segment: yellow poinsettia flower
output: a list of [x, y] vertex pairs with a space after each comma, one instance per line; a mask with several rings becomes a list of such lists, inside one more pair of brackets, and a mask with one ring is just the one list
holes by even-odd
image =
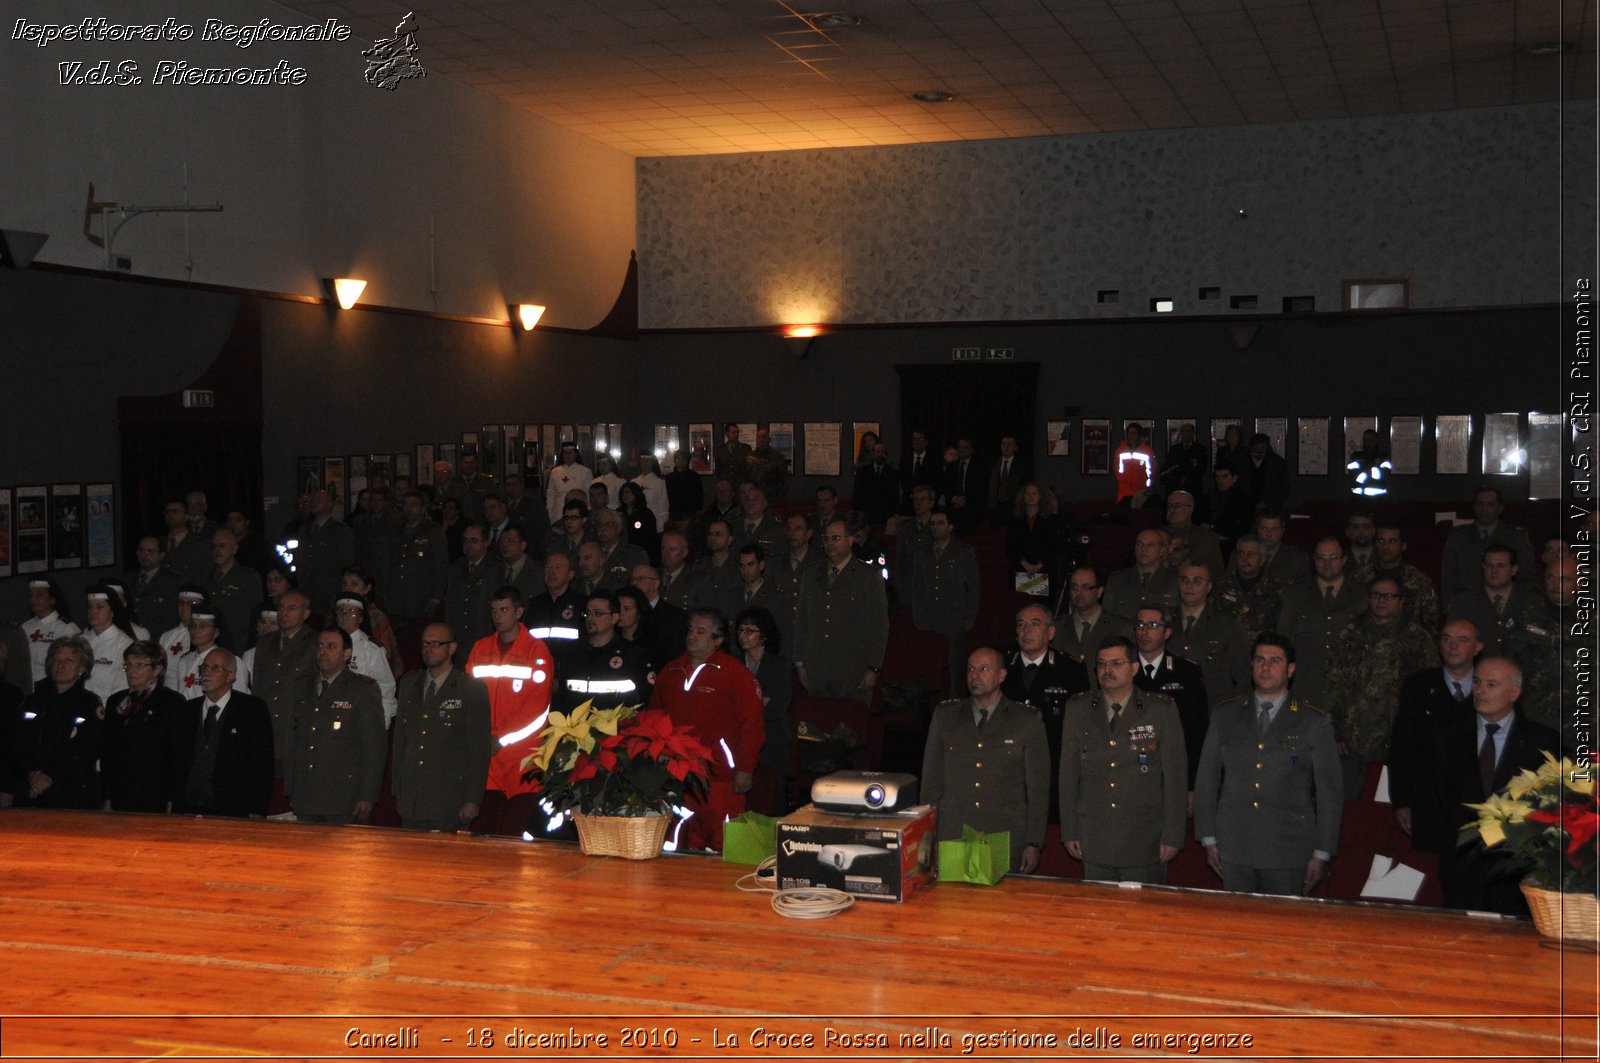
[[1491, 848], [1505, 841], [1505, 835], [1503, 823], [1499, 820], [1480, 821], [1478, 829], [1479, 834], [1485, 846]]
[[1595, 769], [1591, 766], [1579, 769], [1570, 759], [1563, 759], [1561, 763], [1563, 785], [1571, 792], [1591, 797], [1596, 793]]
[[1519, 800], [1536, 791], [1547, 781], [1541, 778], [1540, 774], [1528, 769], [1524, 769], [1509, 781], [1506, 790], [1507, 795], [1512, 799]]

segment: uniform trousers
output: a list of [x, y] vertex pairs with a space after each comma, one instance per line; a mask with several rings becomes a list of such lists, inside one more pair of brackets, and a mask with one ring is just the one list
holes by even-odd
[[1305, 868], [1264, 869], [1232, 864], [1224, 860], [1222, 864], [1223, 889], [1232, 892], [1292, 896], [1304, 895]]
[[1084, 861], [1084, 879], [1093, 881], [1128, 882], [1162, 885], [1166, 882], [1167, 864], [1159, 862], [1148, 865], [1129, 867], [1117, 867]]

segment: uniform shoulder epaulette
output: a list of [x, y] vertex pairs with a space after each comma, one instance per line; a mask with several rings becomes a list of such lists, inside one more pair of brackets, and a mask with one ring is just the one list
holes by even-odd
[[1312, 712], [1321, 716], [1328, 716], [1328, 710], [1316, 704], [1300, 699], [1291, 698], [1291, 704], [1296, 708]]
[[946, 706], [959, 705], [966, 700], [963, 698], [952, 698], [940, 702], [937, 707], [942, 708]]
[[1186, 664], [1196, 668], [1199, 667], [1198, 663], [1190, 658], [1181, 655], [1168, 653], [1168, 656], [1176, 663]]

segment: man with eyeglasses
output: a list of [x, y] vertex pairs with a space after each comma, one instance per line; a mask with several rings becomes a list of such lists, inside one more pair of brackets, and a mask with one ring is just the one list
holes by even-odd
[[[1513, 654], [1513, 638], [1530, 623], [1536, 624], [1540, 608], [1540, 597], [1516, 581], [1519, 571], [1514, 548], [1503, 544], [1492, 544], [1482, 551], [1482, 580], [1479, 587], [1459, 593], [1450, 599], [1447, 611], [1449, 618], [1470, 620], [1480, 632], [1488, 654], [1496, 656]], [[1528, 662], [1519, 661], [1525, 668]]]
[[564, 713], [590, 701], [596, 709], [648, 705], [656, 676], [646, 649], [641, 643], [627, 641], [616, 629], [620, 605], [615, 591], [599, 590], [587, 597], [584, 619], [585, 637], [570, 646], [563, 659], [553, 706]]
[[1189, 799], [1192, 805], [1193, 782], [1210, 713], [1210, 702], [1201, 669], [1195, 662], [1167, 651], [1172, 632], [1173, 616], [1161, 607], [1146, 603], [1137, 610], [1134, 623], [1135, 631], [1134, 640], [1139, 653], [1133, 682], [1137, 688], [1165, 695], [1177, 704], [1187, 753]]
[[1193, 494], [1186, 489], [1172, 492], [1167, 501], [1165, 529], [1172, 540], [1184, 540], [1187, 544], [1186, 558], [1206, 563], [1213, 580], [1221, 578], [1224, 568], [1220, 541], [1216, 533], [1208, 527], [1194, 523], [1196, 502]]
[[852, 698], [869, 703], [881, 669], [888, 638], [887, 594], [880, 570], [856, 558], [852, 551], [853, 542], [845, 521], [837, 519], [824, 526], [822, 547], [825, 564], [805, 575], [800, 581], [795, 613], [794, 661], [797, 677], [812, 696]]
[[1338, 538], [1330, 536], [1317, 541], [1313, 552], [1314, 578], [1312, 582], [1290, 587], [1282, 594], [1276, 623], [1271, 626], [1296, 646], [1295, 692], [1298, 696], [1313, 704], [1326, 705], [1325, 688], [1329, 658], [1342, 633], [1367, 607], [1367, 588], [1346, 576], [1346, 552]]
[[1005, 671], [1001, 691], [1011, 701], [1030, 706], [1039, 712], [1047, 738], [1051, 779], [1048, 818], [1051, 823], [1057, 822], [1059, 814], [1059, 781], [1057, 775], [1062, 738], [1063, 717], [1066, 701], [1090, 689], [1088, 673], [1081, 661], [1050, 647], [1056, 635], [1055, 623], [1044, 603], [1030, 603], [1019, 610], [1015, 621], [1016, 647], [1007, 654], [1004, 663]]
[[453, 666], [452, 657], [458, 646], [449, 624], [432, 623], [423, 630], [421, 644], [422, 669], [408, 673], [399, 683], [392, 746], [391, 788], [402, 826], [412, 830], [453, 832], [468, 827], [481, 811], [491, 751], [489, 695], [485, 684]]
[[1106, 583], [1103, 606], [1117, 617], [1131, 618], [1141, 602], [1153, 602], [1170, 609], [1177, 605], [1177, 574], [1166, 565], [1169, 537], [1165, 530], [1151, 528], [1138, 532], [1134, 542], [1135, 566], [1115, 572]]
[[1217, 607], [1237, 619], [1250, 637], [1272, 626], [1279, 610], [1284, 586], [1264, 570], [1266, 557], [1260, 538], [1254, 535], [1246, 535], [1239, 538], [1233, 550], [1230, 570], [1217, 586], [1214, 598]]
[[1387, 759], [1388, 744], [1399, 701], [1400, 686], [1406, 677], [1425, 668], [1438, 667], [1439, 660], [1433, 640], [1422, 627], [1404, 618], [1404, 596], [1401, 584], [1392, 577], [1378, 577], [1368, 589], [1368, 610], [1342, 632], [1331, 656], [1325, 688], [1327, 705], [1339, 744], [1345, 795], [1356, 796], [1363, 792], [1366, 764]]
[[451, 564], [446, 574], [444, 597], [444, 620], [452, 632], [460, 632], [454, 651], [454, 662], [458, 667], [464, 664], [472, 646], [492, 631], [489, 615], [489, 595], [500, 584], [501, 564], [489, 556], [487, 531], [483, 522], [468, 522], [462, 533], [462, 556]]
[[264, 700], [234, 688], [238, 663], [233, 652], [217, 646], [207, 653], [200, 667], [200, 695], [188, 701], [180, 747], [187, 755], [177, 775], [183, 785], [174, 803], [176, 810], [194, 814], [260, 818], [266, 816], [272, 792], [274, 760], [273, 726], [269, 708]]
[[1437, 634], [1440, 622], [1439, 599], [1432, 580], [1417, 567], [1405, 561], [1406, 541], [1403, 530], [1394, 522], [1376, 525], [1371, 537], [1372, 561], [1362, 576], [1355, 576], [1357, 582], [1368, 585], [1381, 574], [1400, 580], [1406, 603], [1406, 617], [1422, 626], [1432, 635]]
[[1056, 632], [1052, 643], [1057, 649], [1085, 665], [1091, 687], [1097, 682], [1094, 670], [1089, 667], [1100, 644], [1109, 637], [1118, 636], [1131, 639], [1133, 634], [1131, 620], [1115, 616], [1101, 606], [1104, 591], [1097, 570], [1085, 565], [1072, 571], [1063, 594], [1067, 607], [1065, 611], [1059, 609], [1054, 621]]

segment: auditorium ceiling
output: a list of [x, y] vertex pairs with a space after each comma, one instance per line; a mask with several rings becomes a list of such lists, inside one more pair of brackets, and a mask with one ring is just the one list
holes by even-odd
[[[451, 0], [416, 7], [418, 54], [424, 67], [628, 154], [644, 157], [923, 143], [1269, 123], [1510, 105], [1594, 97], [1596, 0], [833, 0]], [[287, 6], [312, 19], [339, 18], [370, 40], [394, 35], [394, 0], [287, 0]], [[944, 102], [923, 102], [916, 94], [948, 94]]]

